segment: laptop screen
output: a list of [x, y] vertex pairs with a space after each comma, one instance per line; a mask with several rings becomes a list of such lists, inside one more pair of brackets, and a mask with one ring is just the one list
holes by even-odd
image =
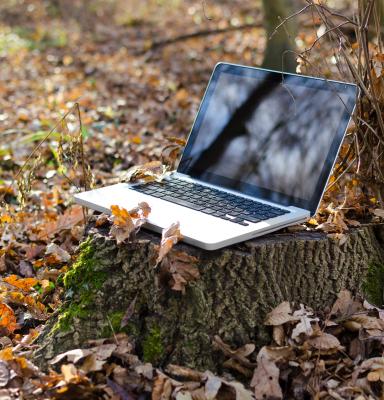
[[232, 189], [247, 194], [284, 205], [293, 205], [315, 212], [320, 200], [354, 107], [357, 89], [355, 85], [302, 76], [226, 64], [218, 64], [212, 76], [177, 171], [203, 181]]

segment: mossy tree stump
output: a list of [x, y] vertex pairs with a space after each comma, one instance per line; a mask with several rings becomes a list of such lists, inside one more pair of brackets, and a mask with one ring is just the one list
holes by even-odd
[[81, 346], [89, 339], [111, 336], [112, 331], [119, 332], [122, 318], [130, 306], [132, 312], [128, 324], [123, 329], [135, 338], [138, 353], [147, 361], [160, 364], [172, 362], [200, 369], [216, 370], [220, 364], [220, 355], [212, 347], [212, 337], [218, 335], [233, 347], [252, 342], [260, 345], [268, 339], [268, 333], [262, 324], [267, 312], [284, 300], [302, 303], [318, 309], [331, 304], [340, 290], [346, 288], [355, 292], [359, 290], [370, 265], [384, 263], [384, 226], [366, 226], [349, 232], [347, 242], [341, 246], [338, 242], [319, 232], [277, 233], [212, 252], [205, 251], [183, 244], [177, 244], [177, 248], [198, 258], [199, 279], [188, 284], [185, 294], [172, 290], [160, 283], [158, 269], [153, 268], [153, 260], [156, 256], [160, 236], [142, 231], [134, 243], [117, 245], [106, 233], [91, 227], [88, 231], [88, 237], [79, 248], [77, 260], [64, 278], [66, 298], [60, 313], [52, 318], [39, 340], [42, 346], [36, 354], [36, 359], [41, 365], [57, 353]]

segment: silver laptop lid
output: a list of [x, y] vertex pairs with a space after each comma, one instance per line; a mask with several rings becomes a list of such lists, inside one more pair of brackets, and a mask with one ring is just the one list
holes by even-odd
[[356, 102], [357, 85], [230, 64], [221, 63], [216, 66], [209, 83], [178, 168], [179, 172], [203, 181], [231, 189], [283, 205], [292, 205], [309, 210], [315, 213], [334, 163]]

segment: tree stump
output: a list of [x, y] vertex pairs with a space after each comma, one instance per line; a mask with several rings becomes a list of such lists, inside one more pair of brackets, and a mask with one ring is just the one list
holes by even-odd
[[[384, 264], [384, 225], [377, 225], [353, 229], [348, 235], [348, 240], [341, 246], [335, 240], [320, 232], [276, 233], [223, 249], [211, 252], [202, 250], [180, 243], [175, 248], [198, 258], [199, 279], [187, 284], [185, 294], [172, 290], [160, 281], [158, 268], [153, 268], [153, 260], [157, 255], [159, 236], [142, 230], [133, 243], [117, 245], [103, 230], [92, 227], [87, 230], [88, 237], [79, 248], [77, 259], [63, 279], [66, 289], [65, 301], [58, 315], [52, 317], [39, 339], [41, 346], [34, 359], [41, 365], [58, 353], [84, 345], [87, 340], [110, 336], [122, 329], [134, 337], [138, 353], [147, 361], [160, 365], [171, 362], [199, 369], [217, 371], [222, 357], [212, 346], [212, 339], [216, 334], [233, 347], [252, 342], [261, 345], [269, 340], [269, 332], [262, 326], [265, 315], [274, 307], [284, 300], [305, 304], [318, 309], [331, 305], [340, 289], [347, 288], [354, 292], [359, 290], [368, 268], [373, 263]], [[121, 321], [126, 313], [128, 318], [127, 325], [121, 329]]]

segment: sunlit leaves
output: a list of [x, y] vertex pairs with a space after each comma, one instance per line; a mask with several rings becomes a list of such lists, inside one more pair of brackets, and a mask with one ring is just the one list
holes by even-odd
[[17, 327], [16, 317], [15, 316], [13, 311], [8, 305], [4, 303], [0, 303], [0, 329], [3, 333], [4, 334], [8, 334], [13, 332]]
[[140, 166], [135, 166], [131, 168], [125, 173], [122, 176], [120, 180], [123, 182], [151, 182], [153, 181], [160, 182], [166, 177], [170, 175], [170, 171], [168, 167], [164, 165], [159, 161], [152, 161], [154, 162], [149, 162]]
[[113, 224], [110, 230], [110, 235], [115, 238], [118, 244], [119, 244], [131, 238], [134, 233], [146, 222], [151, 209], [147, 203], [143, 202], [135, 208], [130, 211], [128, 211], [124, 208], [117, 205], [111, 205], [112, 220]]

